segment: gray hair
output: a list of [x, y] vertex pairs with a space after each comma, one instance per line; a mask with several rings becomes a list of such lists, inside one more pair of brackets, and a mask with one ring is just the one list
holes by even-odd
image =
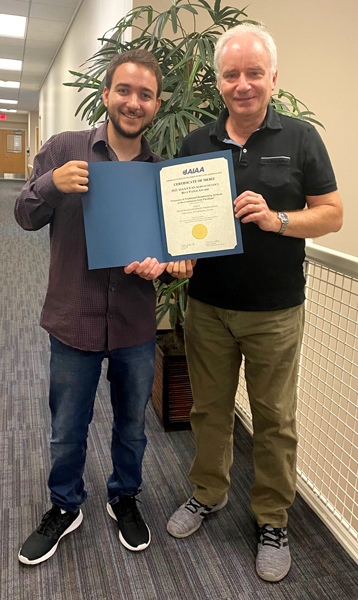
[[240, 37], [246, 34], [250, 34], [254, 35], [262, 40], [269, 56], [271, 68], [271, 75], [273, 76], [277, 69], [277, 50], [275, 42], [272, 36], [264, 25], [256, 25], [249, 23], [242, 23], [228, 30], [219, 37], [215, 47], [214, 60], [214, 64], [218, 79], [220, 58], [224, 47], [228, 41], [234, 38]]

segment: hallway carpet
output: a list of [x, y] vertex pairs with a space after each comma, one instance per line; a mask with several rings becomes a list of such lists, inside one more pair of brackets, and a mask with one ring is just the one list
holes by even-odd
[[111, 469], [110, 456], [111, 407], [104, 366], [96, 400], [94, 419], [90, 429], [87, 464], [85, 477], [89, 497], [83, 507], [84, 521], [80, 528], [62, 540], [56, 554], [48, 561], [36, 567], [26, 567], [18, 562], [17, 553], [21, 543], [39, 522], [43, 512], [49, 508], [47, 485], [49, 466], [49, 412], [47, 404], [49, 347], [47, 334], [37, 325], [47, 283], [49, 248], [47, 227], [38, 232], [23, 232], [13, 218], [14, 201], [22, 186], [18, 182], [0, 181], [0, 354], [1, 358], [0, 381], [0, 533], [1, 539], [0, 600], [339, 600], [358, 600], [358, 568], [318, 518], [298, 496], [290, 512], [289, 530], [293, 564], [290, 574], [280, 583], [272, 584], [261, 581], [255, 574], [256, 527], [249, 505], [249, 490], [253, 479], [251, 438], [238, 421], [235, 431], [235, 461], [232, 470], [232, 484], [227, 507], [210, 518], [192, 537], [180, 541], [166, 534], [166, 521], [172, 513], [192, 492], [186, 476], [195, 452], [192, 433], [188, 431], [164, 434], [150, 405], [147, 412], [148, 447], [145, 456], [140, 508], [152, 531], [152, 543], [145, 552], [131, 553], [120, 545], [115, 522], [106, 513], [105, 481]]

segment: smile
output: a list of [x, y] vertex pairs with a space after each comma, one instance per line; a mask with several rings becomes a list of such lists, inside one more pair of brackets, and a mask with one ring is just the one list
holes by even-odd
[[140, 118], [139, 116], [129, 115], [130, 114], [121, 113], [123, 116], [129, 119], [134, 120]]

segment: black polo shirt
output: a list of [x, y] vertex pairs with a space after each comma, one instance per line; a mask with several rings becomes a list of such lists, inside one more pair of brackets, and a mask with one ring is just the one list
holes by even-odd
[[[337, 189], [335, 177], [327, 151], [316, 129], [309, 123], [278, 113], [269, 105], [268, 110], [261, 128], [253, 132], [243, 147], [230, 140], [225, 128], [228, 112], [225, 108], [216, 122], [195, 130], [184, 139], [180, 153], [181, 157], [230, 149], [232, 150], [236, 184], [238, 195], [247, 190], [251, 190], [262, 195], [271, 209], [277, 211], [292, 211], [305, 209], [306, 196], [327, 194]], [[244, 253], [236, 255], [199, 259], [189, 285], [189, 295], [195, 299], [220, 308], [249, 311], [277, 310], [300, 305], [304, 300], [304, 280], [303, 268], [305, 240], [263, 231], [254, 223], [241, 223]]]

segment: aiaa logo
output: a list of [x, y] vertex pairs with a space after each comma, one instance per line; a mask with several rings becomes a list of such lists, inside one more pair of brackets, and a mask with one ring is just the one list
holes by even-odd
[[197, 168], [192, 168], [186, 169], [183, 171], [183, 175], [186, 175], [199, 173], [204, 172], [204, 167], [199, 167], [201, 168], [195, 167]]

